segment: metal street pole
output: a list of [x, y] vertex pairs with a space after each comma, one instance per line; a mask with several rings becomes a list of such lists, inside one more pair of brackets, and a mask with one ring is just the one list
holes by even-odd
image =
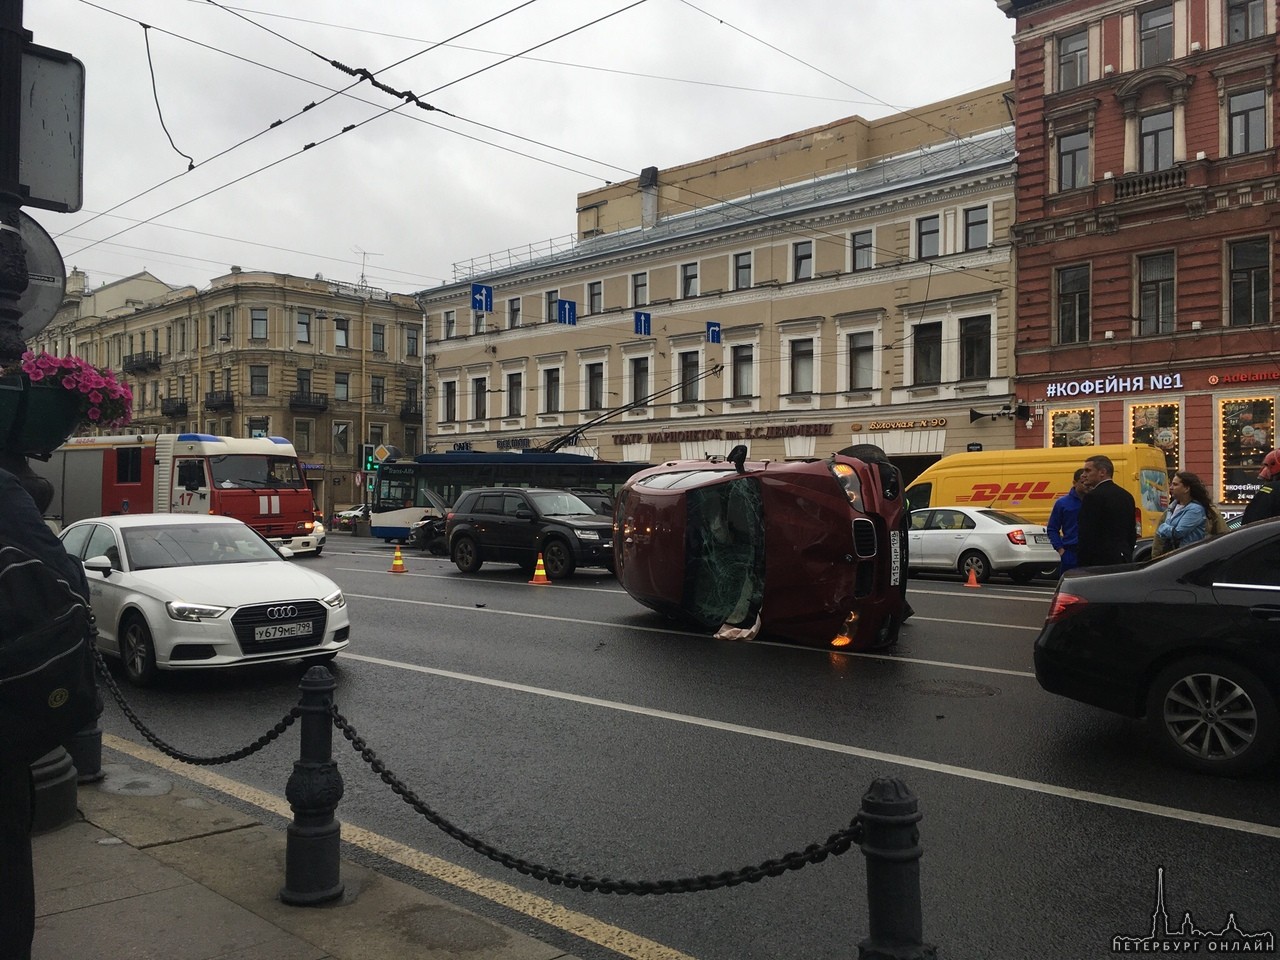
[[26, 348], [21, 333], [21, 314], [17, 303], [28, 286], [29, 278], [24, 246], [20, 233], [20, 210], [22, 199], [19, 184], [22, 66], [23, 47], [31, 38], [30, 33], [23, 29], [23, 0], [0, 0], [0, 364], [17, 360]]

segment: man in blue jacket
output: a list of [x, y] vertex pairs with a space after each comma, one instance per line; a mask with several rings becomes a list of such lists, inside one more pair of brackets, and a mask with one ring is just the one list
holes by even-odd
[[1077, 565], [1078, 527], [1079, 513], [1087, 488], [1083, 482], [1084, 469], [1074, 471], [1072, 489], [1056, 501], [1052, 509], [1048, 523], [1048, 534], [1051, 543], [1060, 556], [1059, 576]]

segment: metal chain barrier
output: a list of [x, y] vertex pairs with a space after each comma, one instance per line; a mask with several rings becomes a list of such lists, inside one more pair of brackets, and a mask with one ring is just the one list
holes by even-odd
[[695, 892], [731, 887], [744, 883], [752, 883], [823, 861], [829, 856], [840, 856], [862, 840], [863, 824], [857, 818], [847, 827], [833, 834], [822, 844], [810, 844], [801, 851], [788, 853], [779, 858], [736, 870], [676, 879], [650, 880], [627, 880], [578, 875], [527, 861], [498, 850], [456, 826], [426, 805], [382, 762], [336, 707], [332, 705], [330, 712], [334, 724], [370, 768], [403, 801], [449, 836], [471, 849], [506, 867], [552, 884], [589, 892], [637, 896]]
[[194, 765], [209, 766], [224, 764], [245, 758], [259, 751], [281, 736], [301, 715], [300, 707], [296, 705], [270, 729], [251, 743], [233, 752], [215, 756], [203, 757], [181, 751], [159, 738], [138, 717], [123, 697], [100, 651], [94, 645], [93, 652], [99, 674], [118, 706], [136, 729], [156, 748], [173, 759]]

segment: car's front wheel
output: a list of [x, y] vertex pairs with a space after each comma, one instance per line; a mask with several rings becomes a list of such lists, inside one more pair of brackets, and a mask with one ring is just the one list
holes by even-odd
[[989, 580], [991, 573], [990, 561], [982, 552], [971, 550], [962, 554], [959, 559], [958, 566], [959, 573], [967, 579], [971, 571], [978, 583], [985, 583]]
[[554, 580], [566, 579], [572, 575], [576, 567], [576, 561], [571, 548], [564, 540], [554, 538], [547, 541], [542, 551], [546, 572], [549, 579]]
[[144, 618], [136, 613], [127, 616], [120, 626], [120, 651], [122, 662], [127, 679], [136, 686], [145, 687], [154, 683], [158, 673], [152, 634]]
[[452, 560], [460, 571], [464, 573], [474, 573], [481, 568], [482, 562], [477, 544], [471, 537], [463, 536], [456, 539], [453, 545], [451, 553]]
[[1241, 775], [1263, 766], [1276, 756], [1280, 741], [1280, 715], [1270, 691], [1252, 671], [1230, 660], [1202, 655], [1171, 664], [1156, 677], [1148, 693], [1147, 721], [1163, 752], [1173, 760], [1200, 772], [1230, 776]]

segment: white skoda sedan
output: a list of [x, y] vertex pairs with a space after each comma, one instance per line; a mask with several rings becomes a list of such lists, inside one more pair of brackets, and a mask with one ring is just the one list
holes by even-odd
[[911, 570], [954, 571], [967, 579], [971, 573], [978, 583], [986, 583], [993, 572], [1007, 573], [1017, 583], [1027, 583], [1036, 576], [1053, 574], [1061, 560], [1050, 542], [1046, 527], [997, 509], [978, 507], [937, 507], [911, 511], [908, 558]]
[[334, 582], [304, 565], [287, 561], [290, 551], [278, 551], [248, 525], [232, 518], [190, 514], [119, 515], [82, 520], [67, 527], [60, 536], [66, 550], [84, 563], [102, 652], [121, 659], [128, 679], [137, 686], [152, 683], [160, 670], [205, 669], [303, 658], [316, 662], [328, 662], [348, 644], [349, 620], [344, 595]]

